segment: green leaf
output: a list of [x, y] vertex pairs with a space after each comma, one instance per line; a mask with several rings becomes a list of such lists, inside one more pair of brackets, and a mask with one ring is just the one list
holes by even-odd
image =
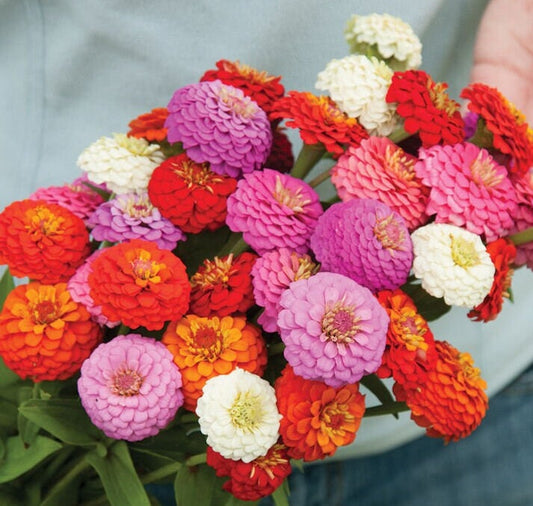
[[[395, 404], [395, 400], [392, 394], [388, 388], [382, 380], [375, 374], [371, 374], [361, 377], [360, 383], [363, 385], [375, 395], [384, 407]], [[398, 414], [394, 411], [389, 412], [396, 418], [398, 418]]]
[[3, 273], [2, 277], [0, 280], [0, 309], [3, 308], [4, 302], [8, 295], [15, 287], [13, 278], [8, 269], [6, 268]]
[[17, 406], [13, 403], [8, 401], [0, 398], [0, 427], [7, 429], [15, 429], [17, 426], [17, 415], [18, 417]]
[[289, 506], [289, 498], [288, 481], [286, 480], [271, 494], [274, 502], [275, 506]]
[[436, 320], [448, 312], [452, 308], [446, 304], [442, 298], [436, 298], [432, 296], [422, 288], [421, 284], [417, 283], [406, 283], [400, 288], [412, 298], [417, 308], [419, 314], [428, 321], [432, 321]]
[[[28, 445], [32, 444], [40, 430], [40, 426], [32, 422], [19, 412], [18, 411], [17, 422], [18, 432], [24, 444]], [[25, 386], [18, 389], [18, 399], [20, 404], [21, 404], [33, 398], [34, 388], [29, 386]]]
[[175, 497], [177, 506], [213, 506], [226, 505], [230, 499], [230, 494], [222, 490], [222, 485], [225, 479], [216, 477], [214, 469], [206, 465], [200, 465], [196, 466], [184, 466], [178, 470], [174, 484]]
[[78, 399], [32, 399], [19, 406], [19, 412], [24, 416], [65, 443], [82, 446], [89, 445], [93, 445], [104, 438], [103, 434], [92, 424], [90, 420]]
[[110, 447], [105, 459], [101, 457], [95, 452], [91, 451], [86, 456], [87, 460], [96, 471], [101, 479], [107, 498], [112, 506], [150, 506], [150, 501], [144, 487], [141, 482], [139, 477], [136, 472], [130, 456], [127, 444], [123, 441], [118, 441]]
[[15, 479], [44, 461], [48, 457], [62, 448], [62, 444], [44, 436], [37, 436], [33, 444], [27, 447], [24, 446], [19, 436], [14, 436], [7, 439], [5, 460], [0, 466], [0, 483], [5, 483]]
[[15, 373], [6, 366], [3, 360], [0, 357], [0, 388], [12, 385], [18, 382], [22, 382], [21, 378]]

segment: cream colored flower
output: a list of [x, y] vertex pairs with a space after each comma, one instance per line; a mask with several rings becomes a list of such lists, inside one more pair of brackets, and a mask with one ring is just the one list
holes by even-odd
[[146, 190], [153, 170], [165, 159], [157, 144], [150, 144], [144, 139], [139, 139], [121, 134], [116, 134], [112, 137], [102, 137], [85, 149], [79, 157], [77, 163], [80, 168], [87, 173], [88, 179], [92, 182], [98, 184], [105, 183], [108, 189], [117, 194], [121, 194]]
[[334, 59], [329, 62], [324, 70], [318, 74], [316, 88], [320, 90], [326, 90], [341, 110], [351, 117], [357, 118], [360, 123], [373, 135], [388, 136], [399, 123], [399, 119], [395, 112], [395, 105], [387, 103], [385, 99], [394, 71], [383, 62], [374, 57], [368, 57], [361, 55], [350, 55], [340, 59]]
[[419, 228], [411, 235], [414, 251], [413, 274], [422, 281], [422, 287], [431, 295], [439, 298], [443, 297], [446, 304], [472, 308], [481, 303], [490, 290], [494, 279], [495, 268], [487, 251], [479, 236], [455, 225], [434, 223]]
[[243, 369], [237, 368], [228, 374], [216, 376], [208, 380], [203, 388], [203, 395], [198, 399], [196, 411], [199, 421], [201, 432], [207, 436], [207, 444], [224, 457], [228, 459], [250, 462], [260, 456], [264, 456], [279, 437], [279, 425], [281, 416], [278, 411], [274, 389], [267, 381]]
[[410, 25], [399, 18], [386, 14], [372, 14], [367, 16], [353, 15], [348, 21], [344, 32], [346, 40], [352, 53], [371, 54], [383, 59], [392, 69], [400, 71], [418, 68], [422, 62], [422, 44]]

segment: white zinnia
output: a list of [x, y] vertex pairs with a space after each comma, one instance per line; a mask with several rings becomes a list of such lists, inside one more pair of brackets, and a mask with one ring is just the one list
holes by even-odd
[[153, 171], [165, 158], [158, 145], [149, 143], [144, 139], [139, 139], [121, 134], [116, 134], [112, 137], [102, 137], [85, 149], [78, 158], [77, 163], [82, 170], [86, 172], [89, 180], [97, 184], [105, 183], [108, 189], [117, 194], [145, 191]]
[[203, 388], [203, 395], [198, 399], [196, 411], [199, 421], [201, 432], [207, 436], [207, 444], [224, 457], [229, 459], [249, 462], [266, 454], [279, 437], [279, 425], [281, 416], [278, 411], [274, 389], [267, 381], [256, 375], [236, 367], [231, 373], [210, 378]]
[[340, 59], [334, 59], [329, 62], [324, 70], [318, 74], [316, 88], [320, 90], [326, 90], [339, 108], [349, 116], [355, 118], [369, 131], [370, 135], [386, 136], [390, 134], [400, 122], [395, 110], [395, 104], [390, 104], [386, 102], [385, 98], [391, 82], [393, 73], [392, 69], [383, 62], [374, 57], [368, 57], [361, 55], [350, 55]]
[[429, 294], [439, 298], [443, 297], [446, 304], [472, 308], [481, 303], [490, 291], [493, 283], [495, 268], [483, 243], [478, 235], [454, 225], [438, 223], [431, 223], [416, 230], [411, 235], [414, 253], [413, 272], [416, 277], [422, 280], [422, 286]]
[[368, 51], [385, 60], [389, 66], [395, 70], [417, 69], [422, 64], [422, 44], [410, 25], [399, 18], [386, 14], [372, 14], [367, 16], [353, 15], [348, 21], [344, 33], [352, 53], [368, 54]]

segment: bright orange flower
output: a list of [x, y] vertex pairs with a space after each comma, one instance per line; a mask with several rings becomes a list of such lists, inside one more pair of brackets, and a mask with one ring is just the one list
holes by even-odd
[[504, 238], [500, 238], [495, 241], [488, 243], [486, 248], [496, 269], [493, 284], [489, 293], [482, 302], [468, 313], [468, 317], [476, 321], [482, 321], [487, 322], [495, 319], [502, 309], [504, 299], [510, 297], [510, 290], [513, 271], [509, 266], [514, 262], [516, 255], [516, 247], [511, 241]]
[[91, 296], [96, 306], [101, 306], [102, 312], [110, 321], [120, 321], [125, 325], [133, 329], [141, 326], [151, 330], [158, 330], [164, 327], [165, 322], [181, 318], [188, 310], [190, 294], [190, 286], [183, 262], [170, 251], [161, 249], [153, 242], [137, 239], [125, 243], [121, 243], [106, 249], [93, 261], [88, 281]]
[[194, 315], [188, 315], [178, 321], [171, 322], [164, 333], [162, 341], [174, 356], [174, 361], [181, 371], [183, 383], [182, 391], [185, 399], [184, 407], [191, 411], [195, 411], [197, 399], [201, 396], [203, 387], [209, 378], [222, 374], [228, 374], [237, 367], [261, 376], [266, 365], [267, 359], [266, 348], [259, 328], [247, 322], [244, 316], [207, 317], [201, 317]]
[[305, 379], [294, 374], [293, 368], [287, 365], [275, 383], [275, 387], [279, 412], [283, 415], [280, 424], [280, 432], [283, 442], [289, 449], [288, 454], [293, 458], [308, 461], [314, 461], [334, 454], [339, 446], [350, 444], [354, 440], [365, 410], [364, 396], [359, 392], [358, 384], [350, 384], [337, 388], [330, 387], [323, 382]]
[[469, 110], [479, 115], [488, 131], [492, 134], [492, 146], [503, 154], [511, 156], [514, 162], [510, 169], [511, 174], [521, 177], [533, 164], [533, 135], [523, 115], [497, 89], [482, 83], [474, 83], [462, 90], [460, 97], [469, 100], [468, 106]]
[[82, 219], [60, 205], [48, 203], [43, 200], [27, 200], [16, 201], [6, 207], [0, 215], [0, 264], [7, 264], [12, 274], [18, 277], [24, 277], [50, 284], [67, 281], [90, 254], [89, 235]]
[[163, 107], [153, 109], [150, 112], [142, 114], [129, 123], [130, 131], [129, 129], [128, 136], [145, 139], [149, 142], [161, 142], [166, 140], [167, 130], [164, 126], [169, 111]]
[[80, 369], [82, 363], [102, 340], [103, 332], [84, 307], [73, 300], [68, 292], [66, 282], [53, 285], [45, 285], [38, 282], [17, 286], [7, 297], [0, 315], [0, 353], [6, 365], [24, 379], [29, 378], [34, 381], [55, 380], [62, 380], [70, 377]]
[[387, 333], [387, 342], [380, 367], [377, 372], [378, 376], [382, 378], [392, 377], [406, 388], [416, 388], [416, 385], [424, 382], [428, 371], [434, 367], [437, 357], [433, 335], [426, 321], [418, 312], [413, 300], [404, 292], [400, 288], [393, 291], [385, 290], [378, 293], [378, 300], [388, 313], [390, 321]]
[[317, 96], [309, 92], [290, 91], [287, 95], [276, 102], [271, 117], [287, 119], [286, 126], [299, 129], [300, 136], [305, 145], [322, 144], [326, 150], [336, 156], [343, 153], [347, 145], [358, 146], [362, 139], [368, 138], [368, 133], [358, 122], [355, 118], [351, 118], [341, 111], [329, 96]]
[[488, 399], [485, 392], [486, 383], [480, 376], [480, 370], [474, 367], [472, 357], [467, 353], [462, 353], [445, 341], [435, 341], [438, 357], [435, 368], [428, 372], [426, 381], [413, 390], [405, 390], [405, 400], [411, 411], [411, 418], [419, 425], [426, 428], [427, 436], [444, 438], [445, 442], [456, 441], [467, 436], [478, 427], [485, 415], [488, 405]]

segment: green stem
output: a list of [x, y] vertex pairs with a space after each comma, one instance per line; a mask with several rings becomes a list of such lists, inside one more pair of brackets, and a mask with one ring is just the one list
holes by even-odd
[[268, 355], [271, 356], [282, 354], [285, 348], [285, 344], [283, 342], [279, 342], [274, 344], [273, 344], [268, 347]]
[[520, 232], [508, 236], [508, 239], [512, 241], [515, 245], [522, 245], [533, 241], [533, 227], [524, 230]]
[[216, 256], [220, 258], [226, 256], [230, 254], [237, 255], [249, 249], [249, 245], [244, 240], [241, 233], [233, 233], [230, 237], [226, 243], [222, 248], [217, 254]]
[[318, 186], [322, 183], [328, 180], [331, 174], [331, 168], [327, 170], [318, 175], [308, 183], [313, 188], [317, 187]]
[[407, 132], [406, 132], [402, 125], [401, 126], [391, 133], [388, 137], [389, 139], [395, 143], [398, 143], [406, 139], [412, 135]]
[[85, 458], [85, 454], [82, 457], [78, 459], [78, 462], [74, 464], [64, 476], [51, 487], [46, 496], [43, 502], [46, 501], [46, 497], [52, 496], [58, 493], [58, 491], [65, 487], [80, 474], [87, 470], [90, 466], [89, 462]]
[[405, 402], [394, 402], [370, 407], [365, 409], [364, 417], [380, 416], [382, 415], [395, 414], [409, 410], [409, 408]]
[[290, 173], [294, 177], [304, 179], [305, 177], [322, 157], [326, 151], [322, 144], [303, 144], [302, 148]]
[[195, 413], [189, 412], [185, 412], [184, 414], [180, 416], [179, 421], [181, 423], [193, 423], [198, 421], [198, 417]]
[[151, 483], [162, 479], [166, 477], [174, 474], [183, 466], [183, 462], [174, 462], [171, 464], [169, 464], [153, 471], [144, 475], [140, 479], [143, 484]]
[[206, 459], [207, 457], [206, 453], [202, 453], [200, 454], [194, 455], [188, 458], [185, 462], [186, 465], [190, 467], [205, 463], [206, 463]]

